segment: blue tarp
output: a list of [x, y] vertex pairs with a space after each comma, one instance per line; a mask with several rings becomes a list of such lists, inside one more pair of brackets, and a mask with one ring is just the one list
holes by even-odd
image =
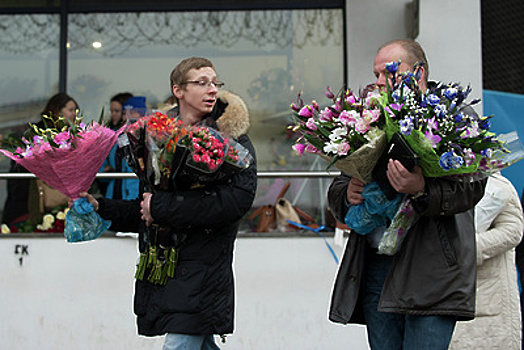
[[[496, 116], [491, 119], [491, 131], [498, 133], [507, 133], [513, 131], [517, 132], [522, 143], [524, 143], [524, 95], [488, 90], [483, 90], [483, 113], [485, 116], [494, 114]], [[520, 196], [524, 188], [524, 160], [522, 160], [504, 170], [501, 173], [510, 180], [516, 188]]]

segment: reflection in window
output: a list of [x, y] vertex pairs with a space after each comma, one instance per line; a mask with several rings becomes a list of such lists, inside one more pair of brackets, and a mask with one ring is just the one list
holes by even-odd
[[339, 88], [343, 81], [342, 10], [280, 10], [275, 11], [256, 11], [156, 13], [77, 14], [69, 16], [69, 53], [68, 92], [78, 100], [87, 116], [97, 117], [104, 105], [106, 112], [110, 96], [121, 91], [130, 91], [135, 94], [145, 95], [151, 108], [158, 108], [170, 94], [168, 74], [181, 59], [191, 56], [206, 56], [214, 62], [221, 79], [228, 89], [244, 98], [252, 113], [251, 135], [259, 152], [259, 169], [310, 169], [313, 157], [296, 158], [291, 151], [293, 140], [286, 128], [291, 116], [289, 106], [301, 90], [307, 96], [322, 98], [326, 84]]
[[[343, 13], [341, 9], [319, 10], [303, 10], [119, 13], [69, 14], [68, 33], [67, 92], [78, 101], [87, 120], [97, 119], [103, 109], [109, 118], [109, 98], [118, 92], [129, 91], [136, 95], [146, 96], [149, 108], [159, 108], [171, 94], [168, 76], [176, 64], [186, 57], [203, 56], [213, 60], [225, 88], [241, 96], [250, 108], [252, 123], [250, 134], [257, 150], [259, 170], [325, 170], [326, 162], [311, 155], [298, 158], [291, 149], [296, 137], [287, 128], [292, 114], [289, 106], [301, 91], [305, 100], [316, 98], [320, 105], [329, 103], [323, 96], [327, 84], [337, 90], [343, 83]], [[0, 16], [0, 59], [7, 72], [0, 83], [0, 122], [6, 122], [14, 114], [6, 112], [6, 106], [17, 105], [28, 107], [34, 101], [37, 105], [31, 110], [20, 109], [19, 116], [37, 115], [46, 100], [57, 90], [58, 74], [59, 15]], [[295, 179], [288, 196], [304, 207], [319, 210], [319, 196], [326, 184], [318, 180]], [[256, 205], [270, 200], [271, 188], [277, 187], [277, 180], [267, 180], [261, 183]]]
[[59, 35], [59, 15], [0, 15], [0, 57], [2, 69], [2, 78], [0, 82], [0, 128], [16, 125], [38, 115], [48, 98], [58, 91], [58, 57]]

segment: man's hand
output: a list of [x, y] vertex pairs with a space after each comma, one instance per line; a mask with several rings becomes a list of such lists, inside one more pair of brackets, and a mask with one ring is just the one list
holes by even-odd
[[[80, 192], [79, 195], [79, 197], [86, 198], [91, 205], [92, 203], [95, 212], [98, 211], [99, 207], [99, 204], [97, 200], [91, 195], [86, 192]], [[71, 208], [73, 204], [73, 202], [71, 198], [68, 198], [68, 204], [69, 208]]]
[[362, 192], [365, 184], [361, 181], [355, 178], [351, 178], [347, 188], [347, 199], [348, 203], [352, 205], [356, 205], [360, 204], [365, 200], [362, 196]]
[[150, 210], [150, 203], [152, 194], [146, 191], [143, 195], [143, 201], [140, 203], [141, 207], [141, 215], [142, 213], [141, 219], [145, 221], [146, 221], [146, 225], [149, 226], [153, 223], [154, 220], [151, 215]]
[[390, 159], [388, 165], [387, 176], [392, 186], [396, 191], [400, 193], [411, 194], [416, 194], [424, 190], [425, 186], [425, 180], [423, 175], [422, 170], [419, 166], [415, 166], [412, 172], [410, 172], [404, 167], [400, 161]]

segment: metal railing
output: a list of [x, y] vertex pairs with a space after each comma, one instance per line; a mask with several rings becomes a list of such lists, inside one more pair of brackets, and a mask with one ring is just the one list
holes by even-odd
[[[337, 171], [330, 172], [322, 171], [259, 171], [256, 175], [260, 178], [332, 178], [337, 176], [341, 173]], [[136, 174], [132, 173], [106, 172], [108, 173], [97, 173], [96, 178], [104, 178], [124, 179], [137, 178]], [[35, 174], [29, 173], [0, 173], [0, 179], [13, 179], [36, 178]]]

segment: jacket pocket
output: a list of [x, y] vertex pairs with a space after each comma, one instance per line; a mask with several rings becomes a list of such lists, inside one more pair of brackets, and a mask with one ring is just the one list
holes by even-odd
[[454, 220], [442, 220], [438, 221], [437, 228], [438, 236], [443, 255], [448, 266], [452, 266], [456, 265], [457, 261], [456, 252], [454, 247], [450, 239], [449, 235], [451, 232], [456, 233], [457, 228], [453, 225], [449, 225], [452, 223], [454, 224]]
[[205, 277], [208, 269], [206, 265], [197, 264], [178, 265], [175, 271], [175, 278], [169, 279], [165, 287], [163, 287], [158, 299], [158, 307], [167, 312], [176, 312], [193, 313], [201, 311], [201, 295]]

